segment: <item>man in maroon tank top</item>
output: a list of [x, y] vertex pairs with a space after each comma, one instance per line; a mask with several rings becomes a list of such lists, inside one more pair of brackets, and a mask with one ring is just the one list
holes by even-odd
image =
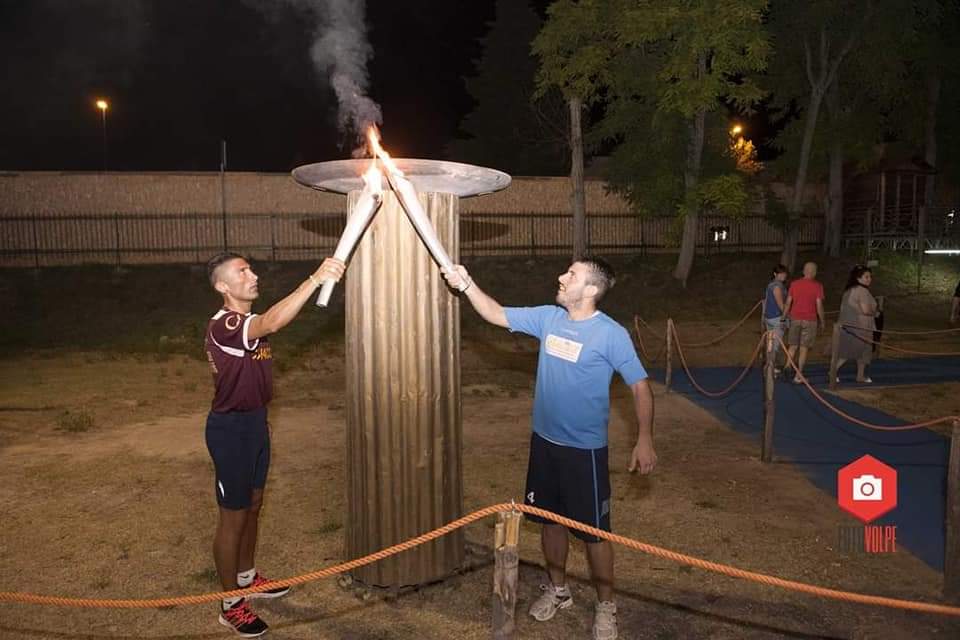
[[[206, 443], [215, 467], [215, 489], [219, 510], [219, 518], [213, 545], [215, 563], [224, 591], [263, 584], [268, 581], [256, 571], [254, 560], [258, 529], [258, 520], [270, 459], [270, 442], [266, 408], [272, 396], [272, 355], [267, 336], [280, 330], [292, 321], [325, 279], [339, 280], [346, 268], [341, 261], [329, 258], [292, 292], [261, 315], [252, 313], [252, 304], [259, 297], [258, 278], [245, 258], [235, 253], [221, 253], [207, 262], [210, 285], [223, 296], [223, 306], [209, 320], [205, 340], [205, 349], [214, 379], [214, 396], [206, 427]], [[256, 637], [266, 632], [268, 626], [251, 609], [243, 597], [222, 600], [219, 622], [243, 637]], [[286, 594], [290, 588], [274, 588], [247, 597], [276, 598]]]

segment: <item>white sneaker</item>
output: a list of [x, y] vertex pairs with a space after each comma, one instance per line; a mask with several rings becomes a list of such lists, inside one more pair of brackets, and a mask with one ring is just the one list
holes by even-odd
[[559, 587], [541, 584], [540, 588], [543, 593], [531, 606], [528, 613], [537, 620], [543, 622], [552, 619], [558, 610], [568, 608], [573, 605], [572, 595], [568, 586]]
[[595, 614], [593, 629], [593, 640], [615, 640], [618, 636], [618, 629], [616, 617], [616, 604], [610, 600], [596, 603]]

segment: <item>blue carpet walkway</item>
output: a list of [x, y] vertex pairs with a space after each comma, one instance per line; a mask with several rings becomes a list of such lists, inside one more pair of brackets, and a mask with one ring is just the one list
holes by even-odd
[[[943, 571], [944, 539], [944, 518], [949, 439], [926, 429], [892, 432], [870, 430], [848, 422], [821, 404], [804, 386], [778, 380], [775, 394], [776, 412], [774, 435], [774, 460], [794, 464], [835, 501], [837, 494], [837, 470], [867, 453], [895, 468], [898, 474], [898, 507], [872, 523], [897, 525], [897, 542], [935, 569]], [[735, 391], [720, 399], [707, 398], [694, 389], [682, 369], [674, 372], [672, 389], [698, 404], [738, 431], [756, 437], [759, 456], [762, 416], [762, 380], [759, 368], [750, 373]], [[926, 358], [876, 361], [868, 370], [875, 386], [960, 381], [960, 358]], [[874, 424], [896, 426], [907, 422], [877, 410], [825, 393], [824, 397], [840, 409], [860, 419]], [[699, 385], [710, 391], [718, 391], [729, 385], [742, 370], [734, 367], [694, 368], [693, 373]], [[827, 385], [826, 367], [811, 366], [807, 371], [808, 379], [820, 391]], [[841, 383], [848, 388], [865, 387], [853, 382], [855, 369], [849, 363], [840, 373]], [[653, 378], [663, 382], [663, 369], [653, 371]], [[851, 525], [860, 523], [851, 517]]]

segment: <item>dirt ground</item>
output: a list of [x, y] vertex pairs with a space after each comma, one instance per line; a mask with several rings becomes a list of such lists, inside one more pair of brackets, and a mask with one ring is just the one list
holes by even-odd
[[[99, 598], [153, 598], [218, 590], [210, 549], [216, 510], [202, 428], [210, 397], [210, 378], [199, 350], [205, 318], [214, 304], [201, 268], [159, 266], [117, 271], [99, 267], [0, 272], [0, 497], [4, 523], [0, 540], [0, 590]], [[689, 554], [795, 580], [866, 593], [938, 603], [942, 576], [906, 552], [868, 556], [838, 549], [839, 527], [857, 524], [796, 469], [786, 464], [761, 465], [758, 443], [729, 429], [683, 397], [657, 390], [656, 445], [660, 465], [650, 478], [624, 472], [634, 428], [626, 388], [617, 383], [612, 415], [611, 442], [614, 529], [621, 534]], [[273, 462], [263, 515], [258, 566], [271, 577], [290, 577], [341, 561], [344, 505], [343, 315], [338, 298], [328, 312], [299, 319], [274, 340], [276, 387], [272, 406]], [[960, 638], [960, 619], [834, 602], [743, 582], [621, 549], [616, 554], [622, 638]], [[449, 579], [393, 599], [340, 588], [334, 579], [303, 585], [278, 602], [255, 604], [271, 625], [271, 638], [360, 639], [489, 638], [492, 522], [468, 527], [468, 568]], [[463, 310], [464, 510], [522, 497], [535, 367], [535, 342], [487, 326]], [[620, 279], [604, 310], [627, 325], [637, 313], [662, 333], [665, 318], [674, 317], [684, 344], [706, 340], [724, 332], [756, 302], [776, 255], [731, 255], [699, 260], [695, 276], [684, 290], [669, 278], [672, 256], [623, 257], [615, 260]], [[52, 639], [228, 638], [216, 621], [216, 604], [144, 611], [77, 610], [0, 603], [0, 639]], [[882, 255], [874, 287], [888, 296], [889, 328], [943, 329], [957, 275], [955, 262], [930, 262], [919, 293], [909, 258]], [[543, 580], [536, 528], [525, 525], [522, 538], [518, 639], [588, 638], [594, 598], [582, 556], [575, 547], [570, 566], [576, 606], [547, 623], [537, 623], [524, 614]], [[468, 260], [471, 273], [506, 305], [548, 300], [566, 260], [495, 258]], [[908, 420], [957, 413], [957, 382], [944, 385], [844, 390], [840, 393]], [[756, 315], [720, 346], [686, 350], [691, 366], [746, 364], [760, 334]], [[264, 305], [278, 299], [300, 282], [311, 265], [259, 264]], [[854, 258], [818, 259], [831, 310]], [[956, 335], [896, 343], [932, 351], [960, 351]], [[823, 337], [812, 360], [825, 360]], [[645, 335], [646, 346], [656, 353], [656, 337]]]
[[[96, 351], [66, 353], [40, 350], [0, 359], [0, 507], [5, 516], [0, 545], [0, 589], [97, 598], [149, 598], [217, 590], [210, 549], [215, 513], [211, 468], [202, 438], [210, 382], [205, 363], [179, 355], [122, 356]], [[730, 430], [686, 399], [657, 389], [656, 443], [660, 466], [650, 478], [624, 471], [634, 428], [626, 389], [620, 384], [615, 394], [610, 431], [614, 528], [619, 533], [685, 553], [787, 578], [841, 589], [925, 601], [938, 601], [942, 577], [904, 550], [874, 557], [838, 550], [838, 527], [856, 523], [793, 467], [759, 463], [757, 443]], [[619, 618], [622, 638], [960, 638], [960, 620], [829, 601], [735, 580], [622, 549], [617, 551]], [[342, 343], [332, 339], [278, 376], [272, 410], [274, 454], [263, 517], [258, 566], [272, 577], [290, 577], [342, 560], [344, 433]], [[367, 600], [329, 580], [303, 585], [281, 600], [255, 605], [271, 625], [270, 637], [352, 639], [489, 638], [492, 524], [484, 521], [467, 529], [471, 568], [443, 582], [391, 599], [377, 595]], [[533, 342], [500, 332], [465, 331], [463, 365], [465, 511], [522, 496], [535, 363]], [[1, 604], [0, 637], [84, 639], [226, 637], [212, 605], [141, 611], [93, 611]], [[525, 524], [522, 536], [518, 638], [588, 638], [594, 598], [581, 552], [575, 546], [570, 565], [576, 605], [547, 623], [537, 623], [524, 614], [543, 580], [536, 528]], [[724, 360], [755, 340], [755, 329], [744, 329], [722, 353], [697, 357]]]

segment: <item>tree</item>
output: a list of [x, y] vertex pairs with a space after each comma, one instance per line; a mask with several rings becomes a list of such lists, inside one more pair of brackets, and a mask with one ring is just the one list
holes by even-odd
[[908, 71], [907, 60], [917, 39], [915, 13], [909, 3], [891, 3], [878, 8], [871, 24], [870, 37], [854, 48], [825, 96], [826, 120], [824, 129], [828, 158], [828, 186], [823, 249], [826, 254], [835, 257], [840, 255], [843, 221], [844, 164], [849, 162], [858, 167], [866, 167], [880, 160], [877, 150], [879, 144], [899, 134], [898, 112], [906, 102], [904, 88]]
[[[914, 0], [908, 3], [861, 4], [862, 15], [852, 11], [833, 13], [835, 5], [813, 7], [822, 14], [802, 16], [812, 35], [805, 36], [799, 23], [788, 21], [788, 15], [773, 13], [772, 25], [787, 46], [778, 50], [771, 72], [771, 83], [781, 103], [805, 98], [811, 90], [808, 76], [805, 86], [794, 82], [799, 70], [806, 67], [809, 38], [834, 31], [826, 37], [828, 50], [837, 33], [855, 37], [855, 31], [866, 29], [866, 34], [857, 36], [822, 96], [825, 117], [814, 123], [808, 107], [801, 120], [783, 132], [782, 143], [789, 151], [785, 158], [798, 178], [805, 158], [807, 176], [823, 174], [829, 184], [824, 205], [825, 223], [823, 251], [832, 256], [840, 255], [845, 167], [866, 168], [880, 161], [884, 155], [912, 154], [924, 147], [929, 164], [936, 163], [936, 139], [930, 137], [936, 118], [940, 76], [953, 68], [949, 62], [959, 53], [952, 37], [958, 26], [956, 4], [947, 0]], [[797, 188], [788, 206], [799, 216]], [[811, 129], [815, 129], [805, 154], [803, 144]], [[927, 189], [932, 200], [933, 176], [928, 176]], [[927, 96], [919, 104], [915, 96]]]
[[466, 80], [467, 89], [476, 102], [476, 108], [462, 120], [458, 138], [447, 146], [445, 155], [454, 160], [499, 168], [517, 175], [559, 175], [564, 168], [563, 150], [568, 143], [566, 105], [557, 92], [550, 92], [538, 98], [534, 98], [537, 61], [531, 50], [531, 43], [541, 27], [542, 20], [525, 1], [497, 0], [495, 17], [482, 43], [482, 54], [477, 66], [477, 75]]
[[613, 188], [625, 194], [638, 210], [670, 205], [679, 214], [683, 229], [674, 277], [685, 284], [692, 268], [700, 208], [711, 204], [732, 213], [746, 206], [744, 179], [735, 174], [728, 144], [726, 123], [715, 117], [724, 100], [746, 110], [763, 96], [751, 76], [765, 68], [770, 46], [762, 22], [767, 0], [715, 0], [693, 3], [682, 0], [619, 0], [574, 2], [562, 0], [551, 6], [549, 18], [535, 45], [541, 58], [541, 85], [562, 87], [565, 94], [605, 103], [606, 113], [596, 129], [597, 136], [618, 143], [611, 159], [610, 177]]
[[905, 93], [925, 96], [920, 109], [915, 103], [903, 104], [903, 109], [897, 116], [904, 124], [904, 137], [922, 150], [925, 162], [937, 170], [936, 175], [926, 176], [924, 203], [926, 210], [936, 205], [936, 184], [945, 178], [955, 183], [960, 176], [960, 164], [956, 149], [960, 138], [960, 127], [953, 116], [960, 107], [960, 71], [955, 63], [960, 54], [960, 43], [956, 36], [960, 28], [960, 5], [951, 0], [915, 0], [917, 25], [911, 45], [909, 66], [911, 83]]
[[614, 23], [613, 5], [618, 3], [599, 0], [586, 0], [576, 3], [571, 0], [560, 0], [549, 7], [547, 21], [533, 42], [533, 50], [540, 60], [536, 83], [537, 87], [536, 97], [542, 97], [552, 90], [559, 90], [567, 103], [570, 115], [570, 135], [573, 233], [573, 258], [586, 254], [587, 244], [585, 193], [583, 178], [583, 155], [581, 118], [584, 107], [593, 105], [599, 100], [606, 85], [605, 63], [612, 55], [607, 39], [611, 35]]
[[[787, 2], [775, 3], [769, 20], [778, 45], [774, 76], [780, 80], [778, 88], [773, 91], [783, 99], [794, 98], [805, 106], [801, 116], [802, 136], [796, 152], [796, 164], [793, 191], [787, 207], [788, 217], [784, 233], [784, 245], [781, 261], [792, 270], [795, 266], [804, 196], [820, 111], [825, 98], [836, 80], [841, 68], [861, 39], [875, 12], [874, 0], [838, 3], [827, 0], [811, 0], [803, 3]], [[804, 78], [806, 83], [802, 90], [797, 87], [794, 78]], [[797, 88], [790, 92], [791, 84]]]

